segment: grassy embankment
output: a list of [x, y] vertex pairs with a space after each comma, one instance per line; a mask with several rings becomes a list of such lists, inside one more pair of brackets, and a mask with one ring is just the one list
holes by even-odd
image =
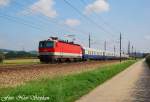
[[149, 54], [146, 58], [146, 62], [149, 66], [150, 68], [150, 56]]
[[12, 59], [8, 60], [4, 60], [3, 63], [0, 64], [1, 65], [15, 65], [28, 64], [36, 64], [40, 63], [39, 59]]
[[[77, 74], [70, 75], [58, 77], [56, 77], [52, 79], [47, 78], [28, 82], [24, 85], [19, 86], [15, 88], [12, 88], [0, 89], [0, 96], [5, 96], [10, 95], [8, 96], [18, 97], [18, 95], [25, 96], [23, 97], [27, 96], [29, 99], [22, 101], [21, 100], [23, 99], [17, 100], [13, 100], [9, 102], [38, 102], [36, 101], [38, 100], [36, 97], [35, 101], [31, 100], [33, 99], [32, 95], [35, 96], [44, 96], [49, 97], [48, 101], [44, 101], [46, 102], [72, 102], [78, 99], [83, 95], [86, 94], [97, 86], [103, 83], [114, 76], [118, 73], [124, 70], [137, 61], [126, 61], [119, 64], [117, 64], [105, 66], [102, 68], [91, 71], [81, 73]], [[44, 102], [42, 101], [38, 101], [39, 102]], [[29, 95], [30, 97], [30, 98], [28, 97]]]

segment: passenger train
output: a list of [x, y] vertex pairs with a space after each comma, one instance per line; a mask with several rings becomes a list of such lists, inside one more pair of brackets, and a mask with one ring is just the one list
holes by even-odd
[[[83, 47], [81, 45], [73, 43], [73, 42], [64, 41], [60, 40], [56, 37], [51, 37], [47, 40], [41, 41], [39, 43], [39, 58], [41, 62], [46, 62], [46, 63], [50, 62], [54, 62], [71, 61], [78, 61], [95, 60], [108, 60], [119, 59], [120, 57], [121, 56], [117, 53], [106, 51], [95, 49]], [[130, 57], [126, 54], [122, 54], [122, 59], [126, 59]]]

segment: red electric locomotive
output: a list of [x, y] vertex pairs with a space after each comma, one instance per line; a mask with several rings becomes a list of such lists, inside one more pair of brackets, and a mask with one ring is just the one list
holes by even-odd
[[81, 45], [75, 44], [72, 42], [64, 41], [60, 40], [59, 41], [57, 37], [51, 37], [50, 39], [42, 41], [39, 42], [39, 58], [41, 62], [48, 62], [63, 61], [81, 60], [82, 58], [82, 47], [80, 46]]

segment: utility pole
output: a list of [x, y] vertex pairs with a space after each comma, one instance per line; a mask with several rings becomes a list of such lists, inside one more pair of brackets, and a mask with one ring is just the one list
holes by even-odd
[[89, 33], [89, 49], [91, 46], [91, 37]]
[[107, 43], [105, 39], [104, 46], [104, 50], [106, 53], [107, 47]]
[[116, 47], [114, 45], [114, 57], [116, 54]]
[[134, 56], [134, 48], [132, 44], [132, 59]]
[[106, 40], [104, 42], [104, 60], [108, 59], [106, 57], [106, 52], [107, 48], [105, 47], [107, 47]]
[[136, 48], [135, 51], [135, 55], [134, 53], [135, 57], [135, 61], [136, 59]]
[[121, 52], [122, 54], [122, 34], [120, 32], [120, 63], [122, 60], [121, 56], [122, 58]]
[[130, 42], [129, 40], [128, 47], [128, 55], [130, 55]]

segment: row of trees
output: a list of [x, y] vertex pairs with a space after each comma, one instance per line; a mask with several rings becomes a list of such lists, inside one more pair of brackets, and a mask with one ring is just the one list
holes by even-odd
[[15, 52], [17, 51], [13, 52], [15, 51], [11, 51], [7, 53], [6, 52], [5, 57], [6, 59], [19, 58], [26, 58], [37, 57], [37, 55], [36, 54], [32, 54], [28, 52], [23, 51], [19, 51]]
[[11, 51], [9, 52], [4, 54], [3, 52], [0, 52], [0, 63], [2, 63], [4, 59], [8, 59], [21, 58], [32, 58], [37, 57], [37, 54], [32, 54], [28, 52], [22, 51]]

